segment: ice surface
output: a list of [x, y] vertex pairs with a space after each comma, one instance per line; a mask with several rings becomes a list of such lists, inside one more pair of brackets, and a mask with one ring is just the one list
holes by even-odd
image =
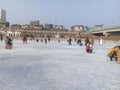
[[22, 41], [15, 40], [13, 45], [13, 49], [12, 50], [8, 50], [4, 49], [4, 41], [0, 41], [0, 90], [120, 90], [120, 64], [116, 64], [118, 63], [114, 61], [109, 61], [109, 60], [106, 56], [107, 51], [112, 47], [116, 45], [117, 44], [106, 43], [102, 46], [97, 43], [95, 43], [93, 53], [91, 54], [86, 53], [84, 44], [82, 47], [78, 45], [74, 42], [72, 42], [72, 45], [68, 45], [67, 42], [66, 42], [57, 43], [57, 41], [53, 41], [47, 44], [41, 43], [40, 42], [36, 43], [35, 41], [28, 41], [28, 44], [22, 44]]

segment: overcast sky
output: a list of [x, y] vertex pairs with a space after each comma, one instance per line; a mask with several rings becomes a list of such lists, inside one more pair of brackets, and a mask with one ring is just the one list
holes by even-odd
[[72, 25], [77, 25], [81, 24], [86, 26], [90, 26], [91, 27], [97, 24], [103, 24], [107, 26], [114, 25], [120, 25], [120, 0], [0, 0], [0, 8], [5, 9], [7, 14], [7, 21], [8, 21], [12, 24], [16, 23], [21, 24], [30, 24], [28, 23], [32, 20], [39, 20], [41, 24], [47, 23], [58, 24], [62, 25], [68, 28]]

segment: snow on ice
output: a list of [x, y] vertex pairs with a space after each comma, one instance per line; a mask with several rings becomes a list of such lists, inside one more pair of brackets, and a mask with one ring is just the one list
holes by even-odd
[[16, 40], [13, 44], [13, 49], [9, 50], [4, 49], [4, 45], [5, 45], [4, 41], [0, 41], [0, 90], [120, 90], [120, 64], [116, 64], [118, 63], [114, 61], [109, 61], [109, 59], [106, 55], [108, 51], [111, 47], [115, 46], [117, 44], [107, 43], [106, 43], [102, 46], [100, 45], [96, 42], [93, 48], [94, 48], [93, 53], [91, 54], [86, 53], [84, 44], [82, 47], [78, 45], [74, 42], [72, 42], [72, 45], [68, 45], [68, 43], [63, 41], [63, 42], [58, 43], [57, 41], [53, 41], [47, 44], [39, 42], [37, 43], [34, 41], [28, 41], [28, 44], [24, 44], [20, 41]]

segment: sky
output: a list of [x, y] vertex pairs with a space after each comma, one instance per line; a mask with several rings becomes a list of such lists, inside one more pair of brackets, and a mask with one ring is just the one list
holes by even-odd
[[65, 27], [69, 28], [73, 25], [83, 25], [87, 26], [92, 27], [96, 25], [103, 24], [107, 26], [114, 25], [120, 25], [120, 0], [0, 0], [0, 8], [5, 9], [6, 11], [7, 16], [7, 21], [9, 21], [11, 25], [16, 23], [19, 24], [28, 24], [31, 22], [29, 21], [39, 20], [41, 24], [48, 23], [56, 24], [65, 26]]

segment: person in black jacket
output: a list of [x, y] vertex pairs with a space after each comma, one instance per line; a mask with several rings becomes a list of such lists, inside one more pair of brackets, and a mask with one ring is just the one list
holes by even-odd
[[12, 43], [13, 45], [12, 40], [11, 38], [7, 36], [5, 40], [6, 45], [5, 48], [7, 49], [11, 49], [12, 47]]

